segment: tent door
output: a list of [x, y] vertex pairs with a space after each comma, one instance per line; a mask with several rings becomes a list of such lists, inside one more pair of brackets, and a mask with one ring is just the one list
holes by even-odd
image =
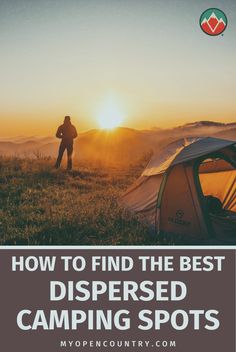
[[198, 177], [200, 188], [200, 195], [204, 213], [205, 216], [211, 229], [211, 233], [215, 236], [223, 236], [236, 234], [236, 169], [228, 161], [221, 157], [216, 157], [214, 158], [207, 158], [200, 163], [198, 167]]

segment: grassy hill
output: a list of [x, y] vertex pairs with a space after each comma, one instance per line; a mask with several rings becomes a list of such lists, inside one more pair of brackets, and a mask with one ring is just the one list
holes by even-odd
[[6, 156], [0, 156], [0, 244], [59, 245], [102, 245], [169, 244], [174, 242], [165, 238], [158, 239], [152, 235], [148, 226], [142, 219], [132, 215], [118, 206], [117, 199], [142, 172], [148, 161], [152, 152], [172, 141], [184, 136], [195, 135], [214, 135], [218, 137], [236, 140], [236, 131], [235, 124], [216, 124], [202, 121], [168, 130], [155, 129], [142, 131], [125, 128], [119, 128], [113, 131], [93, 130], [83, 133], [75, 143], [75, 171], [68, 173], [62, 170], [57, 170], [53, 168], [58, 147], [58, 141], [52, 137], [28, 137], [4, 138], [0, 139], [0, 153]]
[[0, 158], [0, 244], [25, 245], [90, 245], [151, 244], [156, 242], [155, 238], [151, 237], [147, 224], [118, 207], [117, 200], [120, 195], [134, 180], [141, 172], [145, 161], [140, 161], [139, 165], [128, 166], [124, 169], [110, 168], [103, 168], [95, 164], [76, 165], [75, 170], [69, 173], [63, 171], [57, 171], [53, 169], [53, 160], [40, 159], [36, 160], [12, 158]]

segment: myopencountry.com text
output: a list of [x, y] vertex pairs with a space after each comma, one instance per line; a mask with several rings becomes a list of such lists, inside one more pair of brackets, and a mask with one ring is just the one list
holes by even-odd
[[176, 341], [174, 340], [169, 340], [165, 339], [167, 340], [157, 340], [153, 341], [147, 340], [61, 340], [60, 343], [60, 348], [75, 348], [75, 347], [79, 349], [88, 348], [148, 348], [146, 349], [154, 348], [158, 348], [163, 349], [168, 348], [173, 348], [173, 349], [177, 347]]

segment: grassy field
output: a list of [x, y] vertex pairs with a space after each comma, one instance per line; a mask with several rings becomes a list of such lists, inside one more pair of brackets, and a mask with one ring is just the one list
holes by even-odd
[[38, 159], [0, 158], [0, 244], [17, 245], [109, 245], [138, 245], [157, 244], [156, 236], [151, 234], [147, 224], [137, 217], [120, 208], [116, 201], [122, 193], [140, 174], [147, 160], [142, 160], [136, 165], [131, 165], [121, 168], [106, 167], [85, 162], [79, 165], [75, 165], [75, 170], [69, 173], [63, 170], [54, 170], [53, 165], [54, 161], [50, 159]]

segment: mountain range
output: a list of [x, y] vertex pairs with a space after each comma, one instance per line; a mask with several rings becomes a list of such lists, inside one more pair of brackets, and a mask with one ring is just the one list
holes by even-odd
[[[80, 160], [89, 160], [104, 161], [108, 163], [117, 162], [121, 163], [134, 162], [141, 158], [147, 153], [158, 150], [162, 146], [180, 138], [192, 136], [213, 136], [232, 140], [236, 140], [236, 123], [227, 123], [229, 124], [207, 121], [198, 121], [169, 129], [153, 128], [149, 130], [138, 130], [129, 128], [121, 127], [111, 130], [101, 130], [95, 129], [81, 133], [74, 143], [75, 157]], [[29, 157], [33, 158], [42, 157], [55, 157], [57, 154], [59, 142], [55, 137], [45, 137], [33, 136], [29, 137], [21, 136], [8, 138], [0, 138], [0, 155], [7, 156]]]

